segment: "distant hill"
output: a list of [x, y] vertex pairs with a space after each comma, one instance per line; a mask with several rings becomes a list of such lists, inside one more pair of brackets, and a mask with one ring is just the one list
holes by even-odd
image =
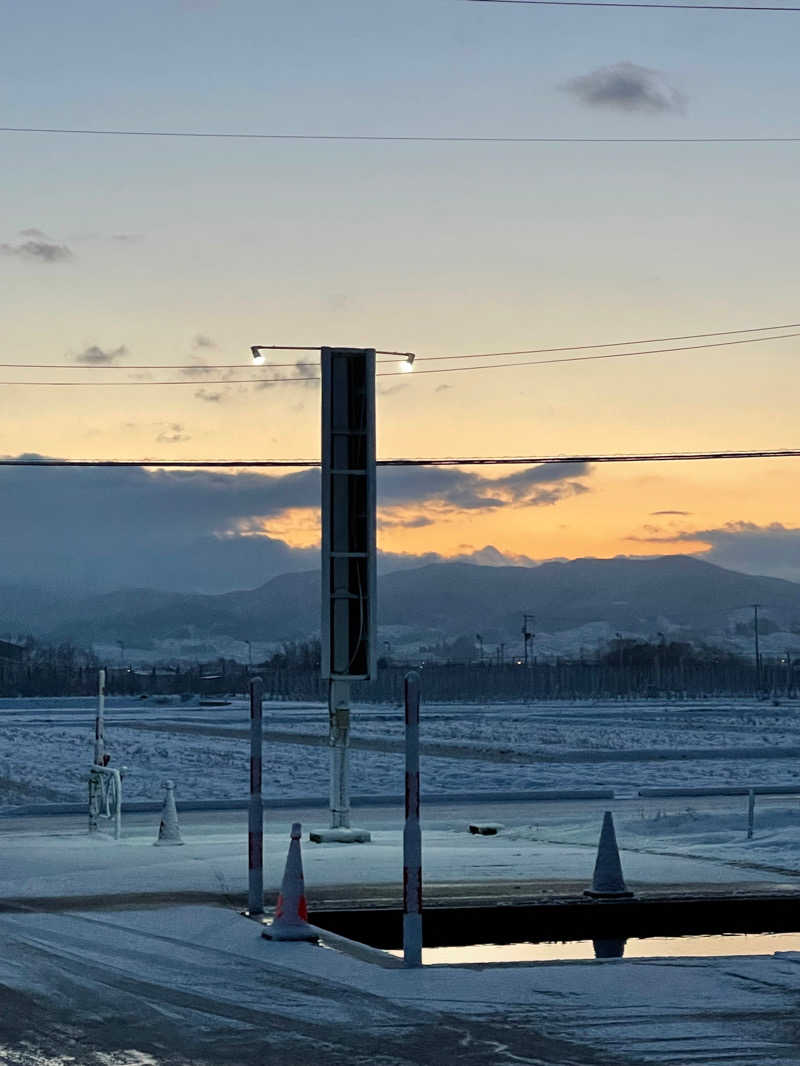
[[[765, 605], [762, 613], [783, 625], [800, 624], [800, 585], [779, 579], [745, 575], [685, 556], [670, 556], [646, 559], [581, 559], [532, 567], [498, 567], [459, 563], [438, 563], [387, 574], [379, 579], [379, 624], [441, 633], [443, 637], [475, 632], [519, 635], [522, 611], [534, 612], [538, 629], [554, 632], [600, 621], [627, 633], [652, 634], [667, 624], [687, 626], [700, 633], [723, 629], [728, 619], [755, 602]], [[319, 631], [320, 574], [316, 570], [278, 576], [256, 589], [215, 595], [176, 594], [145, 589], [125, 590], [82, 599], [0, 588], [0, 633], [21, 629], [59, 640], [70, 639], [79, 643], [123, 641], [128, 646], [148, 647], [155, 640], [230, 638], [275, 641], [306, 638]]]

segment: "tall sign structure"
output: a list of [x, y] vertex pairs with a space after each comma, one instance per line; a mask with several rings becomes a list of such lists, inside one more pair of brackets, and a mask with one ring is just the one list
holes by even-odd
[[350, 828], [349, 775], [350, 682], [374, 678], [376, 670], [376, 536], [375, 349], [321, 348], [322, 421], [322, 585], [321, 672], [328, 685], [331, 773], [330, 802], [331, 828]]

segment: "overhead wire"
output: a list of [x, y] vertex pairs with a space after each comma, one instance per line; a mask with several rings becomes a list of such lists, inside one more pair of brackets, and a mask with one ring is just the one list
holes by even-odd
[[[552, 144], [715, 144], [800, 143], [800, 135], [778, 136], [673, 137], [523, 136], [361, 134], [267, 133], [238, 131], [138, 130], [89, 128], [13, 127], [0, 127], [0, 133], [23, 134], [148, 138], [204, 139], [280, 141], [428, 143]], [[779, 10], [800, 11], [800, 8], [783, 8]]]
[[[534, 465], [671, 462], [759, 459], [800, 458], [800, 448], [790, 449], [762, 449], [618, 454], [613, 453], [558, 455], [483, 457], [393, 458], [376, 460], [376, 466], [381, 468], [408, 467], [530, 466]], [[149, 458], [133, 460], [85, 460], [46, 458], [28, 456], [16, 458], [0, 458], [0, 467], [81, 468], [144, 468], [159, 467], [185, 469], [312, 469], [322, 467], [319, 460], [298, 459], [284, 460], [190, 460]]]
[[800, 7], [780, 6], [738, 5], [675, 3], [655, 3], [634, 2], [627, 0], [465, 0], [465, 2], [482, 3], [496, 3], [564, 7], [602, 7], [613, 8], [668, 9], [759, 12], [799, 12]]
[[[799, 323], [792, 323], [683, 335], [555, 347], [432, 356], [423, 355], [415, 357], [417, 361], [433, 362], [579, 351], [623, 347], [638, 344], [662, 344], [676, 341], [748, 334], [790, 329], [800, 329]], [[120, 364], [86, 363], [65, 364], [0, 362], [0, 368], [80, 371], [180, 370], [199, 375], [210, 370], [243, 370], [246, 366], [238, 364]], [[315, 352], [320, 350], [320, 346], [293, 346], [271, 345], [258, 348], [282, 351], [302, 351]], [[377, 350], [376, 354], [398, 357], [393, 359], [380, 360], [377, 365], [394, 365], [398, 359], [407, 359], [412, 353]], [[303, 360], [291, 363], [268, 363], [269, 369], [294, 369], [305, 364]], [[768, 336], [758, 340], [781, 339], [776, 337]]]
[[[379, 371], [375, 377], [400, 376], [407, 377], [423, 375], [481, 371], [593, 361], [611, 360], [703, 350], [795, 338], [800, 336], [800, 331], [766, 337], [752, 337], [694, 345], [686, 345], [669, 348], [645, 349], [636, 351], [604, 353], [592, 355], [559, 357], [552, 359], [493, 364], [472, 365], [463, 367], [443, 367], [431, 369], [415, 369], [411, 375], [406, 371]], [[260, 377], [209, 379], [190, 379], [119, 381], [0, 381], [0, 386], [41, 387], [133, 387], [188, 386], [254, 384], [262, 386], [320, 381], [319, 375], [297, 375], [292, 377], [264, 378]]]

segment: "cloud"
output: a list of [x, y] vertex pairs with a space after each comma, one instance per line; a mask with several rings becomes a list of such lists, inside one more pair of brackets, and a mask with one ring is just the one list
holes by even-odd
[[105, 350], [96, 345], [92, 345], [74, 357], [74, 361], [81, 364], [96, 366], [111, 365], [115, 364], [117, 360], [127, 355], [128, 351], [126, 346], [122, 345], [115, 349]]
[[[250, 474], [131, 469], [33, 470], [21, 468], [3, 470], [3, 490], [15, 503], [0, 514], [0, 580], [74, 586], [88, 591], [121, 587], [160, 587], [173, 590], [216, 591], [254, 587], [278, 573], [319, 567], [319, 552], [293, 548], [275, 537], [247, 535], [243, 527], [255, 516], [270, 517], [293, 507], [314, 508], [319, 500], [319, 474], [313, 470], [272, 477]], [[183, 432], [168, 426], [165, 432]]]
[[[279, 573], [319, 567], [318, 549], [290, 547], [270, 526], [292, 528], [284, 516], [296, 514], [310, 528], [319, 521], [320, 473], [312, 468], [280, 475], [192, 470], [5, 468], [2, 477], [4, 494], [15, 503], [0, 513], [0, 580], [72, 585], [85, 590], [135, 586], [211, 592], [254, 587]], [[394, 468], [378, 470], [381, 522], [409, 521], [418, 526], [483, 505], [486, 498], [499, 508], [524, 503], [536, 489], [571, 491], [572, 479], [563, 480], [567, 470], [535, 468], [525, 478], [515, 475], [493, 480], [465, 470], [445, 468]], [[459, 560], [507, 565], [520, 559], [488, 548], [461, 553]], [[442, 560], [439, 555], [407, 556], [383, 556], [381, 566], [413, 565]], [[166, 443], [176, 443], [185, 430], [180, 422], [161, 426]]]
[[53, 243], [39, 239], [31, 239], [16, 245], [5, 243], [0, 243], [0, 254], [25, 259], [49, 263], [61, 262], [73, 258], [73, 253], [66, 245]]
[[132, 234], [122, 233], [112, 235], [111, 240], [115, 242], [124, 243], [133, 243], [141, 241], [144, 237], [140, 234]]
[[436, 387], [434, 391], [438, 393], [449, 390], [453, 388], [453, 386], [446, 384], [441, 384]]
[[665, 544], [701, 544], [706, 545], [695, 553], [707, 561], [723, 567], [745, 573], [777, 577], [800, 582], [800, 528], [785, 526], [777, 521], [763, 526], [747, 521], [732, 521], [717, 527], [692, 530], [682, 530], [671, 533], [653, 528], [651, 535], [631, 537], [626, 539], [642, 542]]
[[201, 348], [202, 349], [213, 349], [217, 348], [216, 342], [208, 336], [204, 334], [196, 334], [192, 342], [192, 347], [195, 349]]
[[20, 236], [39, 239], [50, 240], [47, 234], [38, 228], [32, 227], [30, 228], [26, 228], [19, 231]]
[[607, 108], [629, 112], [668, 113], [685, 113], [686, 101], [682, 94], [668, 83], [660, 72], [625, 61], [608, 67], [600, 68], [587, 74], [571, 79], [562, 88], [586, 106]]
[[218, 404], [222, 402], [227, 394], [220, 391], [214, 391], [201, 387], [194, 392], [194, 397], [208, 403], [213, 403]]
[[465, 563], [484, 566], [520, 566], [531, 567], [540, 565], [540, 561], [535, 560], [525, 555], [502, 552], [493, 545], [487, 545], [482, 548], [462, 552], [453, 556], [444, 556], [439, 553], [431, 552], [422, 554], [378, 552], [378, 568], [381, 573], [387, 573], [398, 570], [409, 569], [437, 563]]
[[161, 443], [166, 443], [171, 444], [182, 443], [191, 439], [190, 435], [186, 433], [182, 424], [178, 423], [168, 423], [162, 431], [157, 435], [156, 440]]
[[406, 516], [401, 515], [391, 517], [387, 515], [381, 515], [378, 519], [378, 527], [380, 530], [404, 528], [402, 529], [423, 528], [435, 524], [434, 519], [426, 515], [417, 514]]
[[547, 506], [566, 498], [590, 491], [581, 480], [591, 472], [588, 464], [554, 463], [530, 467], [499, 478], [489, 478], [470, 470], [454, 467], [395, 467], [382, 470], [378, 488], [379, 501], [386, 507], [424, 501], [442, 511], [476, 510], [494, 510], [509, 506]]
[[651, 516], [690, 516], [692, 512], [681, 510], [658, 510], [658, 511], [649, 512]]
[[183, 377], [192, 378], [201, 378], [213, 372], [212, 368], [202, 363], [199, 362], [194, 365], [184, 368], [180, 372]]
[[264, 380], [257, 382], [255, 386], [256, 391], [272, 388], [283, 381], [299, 381], [303, 387], [319, 388], [319, 365], [312, 362], [298, 360], [292, 368], [272, 367], [268, 364], [263, 367], [267, 375]]

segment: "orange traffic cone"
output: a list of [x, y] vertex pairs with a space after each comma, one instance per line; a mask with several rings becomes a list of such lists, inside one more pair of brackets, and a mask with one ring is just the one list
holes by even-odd
[[599, 899], [612, 899], [633, 897], [633, 893], [627, 889], [623, 876], [611, 811], [605, 811], [591, 889], [585, 890], [584, 895]]
[[293, 823], [291, 831], [291, 839], [283, 878], [274, 916], [273, 922], [263, 930], [263, 936], [273, 940], [298, 940], [313, 941], [318, 938], [315, 930], [308, 922], [308, 912], [304, 884], [300, 843], [301, 835], [301, 823]]

